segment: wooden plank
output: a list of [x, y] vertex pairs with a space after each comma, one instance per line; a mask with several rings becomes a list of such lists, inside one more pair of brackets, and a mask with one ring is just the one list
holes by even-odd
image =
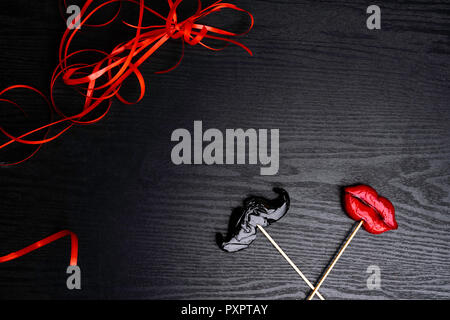
[[[141, 67], [149, 86], [143, 102], [131, 108], [115, 102], [109, 116], [94, 126], [74, 128], [60, 139], [44, 147], [34, 159], [22, 165], [0, 170], [0, 255], [16, 250], [65, 227], [79, 235], [83, 290], [74, 293], [65, 288], [65, 269], [69, 260], [69, 244], [63, 240], [25, 257], [0, 266], [0, 296], [11, 298], [41, 298], [248, 299], [304, 299], [309, 292], [308, 288], [261, 234], [247, 252], [227, 254], [216, 246], [216, 234], [226, 232], [230, 214], [250, 194], [272, 197], [271, 187], [282, 186], [292, 195], [291, 210], [283, 220], [266, 229], [311, 281], [317, 280], [353, 225], [342, 209], [340, 198], [341, 186], [358, 183], [370, 184], [395, 204], [400, 229], [377, 236], [360, 231], [321, 288], [321, 294], [330, 299], [450, 299], [450, 254], [449, 177], [450, 161], [449, 54], [450, 4], [440, 1], [395, 3], [379, 1], [382, 11], [382, 30], [370, 31], [365, 28], [365, 1], [239, 1], [239, 5], [255, 14], [255, 28], [241, 41], [254, 51], [254, 58], [234, 46], [216, 54], [200, 47], [188, 47], [181, 67], [166, 75], [150, 74], [175, 62], [180, 46], [173, 42], [154, 60]], [[23, 82], [45, 90], [56, 60], [58, 38], [64, 27], [54, 2], [42, 3], [15, 0], [0, 3], [0, 88]], [[277, 176], [259, 176], [259, 166], [174, 166], [170, 159], [172, 131], [179, 127], [192, 130], [193, 120], [202, 120], [205, 128], [280, 128], [280, 170]], [[369, 291], [366, 285], [368, 265], [379, 265], [382, 274], [381, 291]], [[48, 116], [46, 108], [30, 94], [20, 97], [41, 123]], [[73, 92], [59, 88], [60, 104], [76, 108]], [[9, 111], [2, 105], [0, 121], [8, 121]], [[125, 94], [135, 97], [138, 93], [131, 82]], [[110, 36], [101, 40], [110, 45], [116, 40]], [[226, 17], [217, 17], [217, 23], [227, 25]], [[245, 24], [238, 18], [233, 28]], [[12, 155], [0, 152], [1, 160]], [[96, 40], [87, 36], [86, 44]]]

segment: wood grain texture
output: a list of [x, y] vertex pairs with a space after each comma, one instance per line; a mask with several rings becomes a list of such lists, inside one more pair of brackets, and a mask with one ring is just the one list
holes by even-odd
[[[376, 236], [360, 230], [319, 291], [328, 299], [450, 299], [450, 129], [450, 41], [450, 5], [444, 1], [377, 1], [382, 10], [382, 30], [368, 31], [365, 26], [367, 1], [359, 1], [241, 0], [237, 4], [255, 14], [255, 28], [241, 40], [255, 53], [253, 58], [235, 46], [215, 54], [200, 47], [188, 48], [181, 66], [167, 75], [150, 74], [178, 55], [179, 45], [169, 44], [165, 52], [141, 68], [150, 88], [142, 103], [131, 107], [115, 102], [109, 116], [95, 126], [75, 128], [58, 141], [45, 146], [34, 159], [22, 165], [0, 170], [0, 255], [16, 250], [63, 228], [72, 229], [80, 238], [79, 263], [82, 269], [82, 290], [76, 292], [65, 289], [65, 269], [69, 260], [69, 240], [57, 242], [23, 258], [0, 265], [0, 298], [201, 299], [304, 299], [310, 290], [261, 234], [247, 252], [230, 254], [221, 251], [215, 243], [216, 234], [226, 232], [230, 213], [249, 195], [272, 197], [271, 187], [282, 186], [292, 197], [291, 211], [281, 221], [266, 229], [313, 283], [318, 279], [354, 224], [341, 209], [340, 187], [357, 183], [369, 184], [394, 203], [399, 229]], [[0, 4], [0, 88], [23, 82], [45, 90], [56, 60], [57, 42], [64, 27], [54, 2], [5, 1]], [[174, 166], [170, 159], [172, 131], [177, 128], [192, 128], [194, 120], [202, 120], [205, 128], [280, 128], [280, 170], [277, 176], [259, 176], [259, 166]], [[382, 278], [381, 290], [369, 291], [366, 285], [368, 265], [379, 265]], [[47, 110], [32, 96], [22, 95], [41, 122]], [[73, 92], [61, 90], [61, 103], [73, 104]], [[212, 20], [227, 25], [225, 15]], [[130, 86], [127, 93], [133, 96], [138, 92]], [[238, 19], [232, 22], [237, 28], [244, 23]], [[2, 113], [0, 122], [12, 120]], [[0, 152], [1, 161], [11, 155]], [[111, 44], [113, 37], [102, 40]]]

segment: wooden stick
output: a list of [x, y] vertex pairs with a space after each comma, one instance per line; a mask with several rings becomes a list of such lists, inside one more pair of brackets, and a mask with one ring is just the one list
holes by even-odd
[[271, 243], [279, 252], [291, 266], [300, 276], [307, 284], [311, 289], [315, 291], [317, 295], [321, 300], [325, 300], [323, 296], [316, 290], [312, 284], [304, 275], [300, 270], [285, 253], [265, 230], [262, 226], [258, 225], [257, 225], [259, 229]]
[[319, 281], [316, 287], [307, 299], [307, 300], [311, 300], [317, 292], [320, 287], [334, 266], [355, 235], [362, 225], [363, 224], [363, 220], [361, 220], [351, 233], [350, 235], [342, 247], [332, 261], [332, 262], [328, 267], [326, 271], [322, 277]]

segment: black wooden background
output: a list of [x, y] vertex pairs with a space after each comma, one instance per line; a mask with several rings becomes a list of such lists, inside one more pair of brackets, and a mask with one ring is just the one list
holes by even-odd
[[[404, 1], [232, 0], [255, 15], [255, 28], [240, 40], [254, 52], [253, 58], [234, 45], [219, 53], [188, 46], [181, 67], [166, 75], [152, 75], [153, 71], [172, 65], [180, 51], [180, 42], [173, 41], [141, 68], [149, 87], [143, 102], [130, 107], [115, 101], [109, 115], [97, 125], [74, 128], [58, 140], [45, 146], [33, 159], [21, 165], [0, 169], [0, 256], [22, 248], [61, 229], [72, 229], [80, 238], [79, 263], [82, 270], [82, 291], [67, 291], [65, 284], [69, 253], [69, 239], [58, 241], [19, 259], [0, 265], [0, 298], [203, 299], [304, 299], [310, 290], [261, 234], [246, 252], [227, 254], [216, 246], [216, 233], [226, 233], [230, 214], [249, 195], [273, 197], [272, 186], [282, 186], [292, 195], [292, 208], [284, 219], [267, 230], [313, 283], [317, 280], [354, 224], [341, 209], [340, 187], [357, 183], [370, 184], [395, 204], [399, 229], [377, 236], [360, 231], [320, 290], [327, 299], [450, 299], [450, 213], [450, 128], [449, 87], [450, 65], [450, 3], [446, 1]], [[47, 92], [65, 22], [59, 17], [57, 1], [3, 0], [0, 4], [0, 89], [19, 83], [32, 85]], [[280, 128], [280, 170], [277, 176], [259, 176], [259, 166], [242, 165], [216, 166], [174, 166], [170, 159], [172, 131], [179, 127], [192, 130], [193, 120], [202, 120], [205, 128]], [[46, 121], [49, 112], [35, 95], [22, 90], [15, 95], [30, 113], [30, 122], [23, 123], [9, 105], [1, 104], [0, 124], [17, 132]], [[97, 37], [83, 30], [87, 47], [111, 48], [124, 35], [112, 28]], [[208, 18], [209, 23], [241, 30], [247, 26], [245, 16], [231, 14]], [[382, 8], [382, 29], [371, 31], [366, 28], [366, 8], [373, 3]], [[372, 264], [381, 267], [381, 290], [368, 290], [366, 268]], [[59, 104], [72, 109], [80, 105], [79, 98], [59, 84]], [[28, 149], [14, 147], [0, 151], [0, 161], [12, 160]], [[168, 13], [164, 0], [145, 2]], [[138, 92], [132, 82], [127, 92], [133, 98]]]

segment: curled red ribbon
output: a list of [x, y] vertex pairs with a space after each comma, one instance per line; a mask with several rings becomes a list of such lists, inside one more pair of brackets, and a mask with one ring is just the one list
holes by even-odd
[[[144, 78], [138, 68], [142, 64], [170, 39], [181, 39], [183, 50], [180, 59], [173, 67], [156, 73], [166, 73], [176, 68], [180, 63], [184, 54], [184, 43], [194, 46], [200, 45], [210, 50], [216, 51], [224, 49], [213, 47], [205, 43], [205, 39], [223, 41], [225, 45], [234, 44], [242, 48], [252, 56], [252, 52], [247, 47], [231, 38], [245, 34], [252, 29], [254, 21], [253, 16], [247, 11], [229, 3], [224, 3], [220, 0], [203, 9], [199, 0], [196, 13], [183, 21], [178, 21], [177, 9], [183, 0], [168, 0], [169, 12], [167, 18], [144, 4], [144, 0], [109, 0], [93, 6], [94, 0], [87, 0], [78, 16], [71, 23], [71, 27], [78, 24], [81, 29], [85, 27], [103, 27], [113, 22], [119, 14], [122, 2], [127, 2], [139, 5], [139, 19], [137, 25], [123, 22], [127, 26], [136, 30], [135, 36], [130, 40], [124, 43], [120, 43], [109, 53], [96, 49], [86, 49], [70, 52], [70, 45], [79, 31], [77, 28], [68, 28], [63, 34], [59, 48], [59, 63], [51, 78], [49, 99], [40, 91], [30, 86], [24, 85], [11, 86], [0, 92], [0, 101], [11, 104], [20, 109], [19, 105], [12, 101], [2, 97], [5, 93], [19, 88], [28, 89], [40, 95], [47, 103], [51, 111], [58, 115], [59, 119], [18, 136], [13, 135], [0, 126], [0, 131], [7, 137], [8, 141], [0, 145], [0, 150], [14, 143], [38, 146], [28, 157], [19, 161], [0, 165], [14, 165], [30, 159], [39, 150], [42, 145], [58, 138], [75, 125], [87, 125], [95, 123], [105, 117], [111, 107], [112, 99], [116, 98], [124, 104], [133, 104], [141, 101], [145, 93], [145, 85]], [[224, 9], [229, 9], [247, 14], [251, 21], [250, 26], [246, 32], [238, 34], [199, 23], [200, 19]], [[56, 82], [61, 76], [65, 84], [73, 87], [83, 95], [85, 100], [82, 110], [76, 114], [69, 116], [65, 114], [56, 105], [54, 97], [54, 87]], [[120, 90], [124, 82], [130, 75], [134, 75], [138, 81], [140, 89], [140, 94], [137, 100], [133, 102], [128, 101], [120, 95]], [[118, 2], [120, 6], [114, 17], [105, 23], [96, 25], [88, 24], [89, 19], [101, 9]], [[69, 60], [81, 54], [87, 53], [104, 55], [104, 57], [95, 63], [77, 63], [69, 64]], [[142, 26], [144, 13], [151, 14], [163, 20], [161, 25]], [[30, 138], [38, 133], [43, 133], [43, 137], [36, 139]], [[98, 114], [99, 105], [106, 107]], [[56, 131], [50, 134], [51, 127]]]
[[61, 238], [66, 236], [70, 236], [71, 240], [71, 252], [70, 265], [75, 266], [77, 265], [78, 249], [78, 237], [72, 231], [68, 230], [62, 230], [33, 244], [22, 249], [4, 256], [0, 257], [0, 263], [3, 263], [12, 260], [16, 259], [33, 251], [37, 249], [53, 242]]

